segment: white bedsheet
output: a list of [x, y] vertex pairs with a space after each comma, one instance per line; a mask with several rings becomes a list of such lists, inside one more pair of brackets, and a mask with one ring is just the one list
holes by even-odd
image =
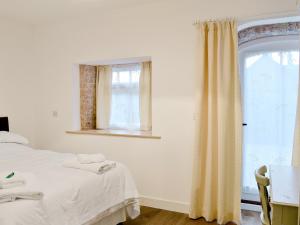
[[[139, 197], [133, 180], [129, 172], [126, 167], [119, 163], [111, 170], [101, 175], [75, 169], [62, 167], [62, 162], [75, 156], [73, 154], [59, 153], [42, 150], [34, 150], [23, 145], [10, 143], [0, 143], [0, 171], [8, 171], [13, 170], [32, 173], [36, 176], [39, 181], [39, 185], [44, 194], [44, 198], [40, 201], [30, 200], [19, 200], [14, 202], [4, 203], [0, 204], [0, 225], [77, 225], [88, 224], [104, 212], [119, 205], [129, 199], [135, 199]], [[130, 217], [136, 217], [139, 213], [139, 207], [137, 202], [128, 206], [127, 210]]]

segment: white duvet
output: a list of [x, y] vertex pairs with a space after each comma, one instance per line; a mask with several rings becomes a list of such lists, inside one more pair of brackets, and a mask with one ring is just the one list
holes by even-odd
[[0, 225], [77, 225], [90, 224], [96, 220], [96, 218], [101, 218], [105, 215], [127, 204], [127, 211], [130, 217], [134, 218], [139, 215], [139, 206], [137, 201], [138, 195], [135, 185], [131, 176], [126, 167], [118, 163], [116, 167], [101, 175], [76, 169], [62, 167], [62, 163], [67, 159], [71, 159], [75, 155], [42, 150], [34, 150], [23, 145], [10, 143], [0, 143], [0, 171], [8, 171], [12, 170], [33, 173], [39, 182], [39, 186], [44, 194], [44, 198], [38, 201], [34, 200], [18, 200], [14, 202], [0, 203]]

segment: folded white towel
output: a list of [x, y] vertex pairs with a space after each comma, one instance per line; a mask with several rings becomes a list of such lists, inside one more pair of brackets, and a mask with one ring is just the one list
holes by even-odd
[[79, 160], [74, 159], [73, 160], [65, 161], [63, 164], [64, 167], [79, 169], [84, 170], [95, 173], [100, 174], [102, 174], [111, 169], [115, 167], [116, 167], [116, 162], [107, 160], [99, 163], [95, 163], [83, 164], [78, 161]]
[[8, 175], [12, 173], [12, 171], [5, 171], [0, 173], [0, 189], [5, 189], [20, 186], [25, 185], [25, 179], [21, 173], [14, 171], [13, 173], [14, 175], [9, 178], [7, 178]]
[[16, 199], [21, 199], [38, 200], [43, 198], [43, 194], [40, 190], [39, 186], [33, 174], [25, 173], [20, 174], [23, 176], [27, 183], [23, 186], [15, 187], [7, 189], [1, 189], [0, 192], [0, 203], [8, 202], [18, 200]]
[[43, 193], [38, 191], [31, 191], [24, 189], [22, 189], [19, 187], [15, 188], [7, 189], [4, 190], [9, 190], [8, 192], [0, 191], [0, 203], [15, 201], [18, 199], [37, 200], [39, 200], [43, 198]]
[[78, 154], [77, 157], [78, 161], [83, 164], [95, 163], [99, 163], [104, 161], [106, 160], [105, 156], [99, 153], [97, 154]]

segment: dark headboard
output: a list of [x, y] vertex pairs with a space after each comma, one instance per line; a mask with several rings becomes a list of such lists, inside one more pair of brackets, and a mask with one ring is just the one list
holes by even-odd
[[0, 131], [9, 131], [9, 124], [8, 117], [0, 117]]

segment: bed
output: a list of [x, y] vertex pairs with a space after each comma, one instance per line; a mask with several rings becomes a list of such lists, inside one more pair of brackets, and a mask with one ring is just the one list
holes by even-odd
[[[18, 200], [0, 204], [0, 224], [7, 225], [92, 225], [115, 225], [125, 221], [127, 216], [134, 218], [138, 216], [140, 212], [138, 198], [138, 193], [130, 173], [124, 165], [117, 163], [117, 166], [101, 175], [81, 170], [63, 167], [61, 163], [75, 155], [67, 153], [61, 153], [45, 150], [37, 150], [25, 145], [14, 143], [0, 143], [0, 171], [15, 170], [34, 174], [40, 188], [43, 192], [44, 196], [42, 200]], [[0, 118], [0, 131], [9, 131], [8, 118]]]

